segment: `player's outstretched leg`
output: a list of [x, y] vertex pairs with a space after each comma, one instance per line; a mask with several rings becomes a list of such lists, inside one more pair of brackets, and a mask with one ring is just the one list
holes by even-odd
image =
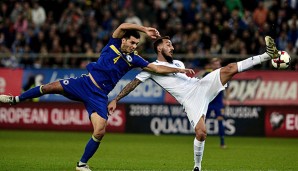
[[[0, 95], [0, 102], [3, 103], [15, 104], [25, 100], [34, 98], [39, 97], [43, 95], [43, 91], [42, 89], [43, 85], [39, 86], [38, 86], [30, 89], [24, 92], [19, 96]], [[54, 84], [53, 82], [52, 84]]]
[[266, 48], [266, 52], [260, 55], [257, 55], [246, 59], [238, 62], [237, 63], [238, 72], [242, 72], [250, 69], [254, 66], [262, 63], [263, 62], [268, 61], [272, 59], [277, 58], [280, 56], [279, 52], [277, 49], [273, 39], [269, 36], [266, 36], [265, 38]]
[[246, 71], [252, 68], [253, 66], [261, 64], [263, 62], [268, 61], [272, 59], [277, 58], [280, 56], [279, 52], [276, 47], [274, 41], [270, 36], [266, 36], [265, 38], [266, 48], [266, 52], [265, 52], [262, 54], [254, 56], [248, 58], [238, 62], [235, 64], [236, 63], [231, 63], [226, 66], [221, 68], [220, 71], [220, 78], [223, 85], [227, 83], [235, 74]]
[[266, 36], [265, 38], [266, 48], [266, 52], [270, 57], [272, 59], [278, 58], [280, 55], [278, 52], [279, 52], [276, 47], [274, 40], [274, 39], [269, 36]]
[[14, 96], [4, 95], [0, 95], [0, 102], [3, 103], [11, 104], [12, 106], [12, 104], [16, 104], [16, 101]]
[[15, 104], [24, 101], [28, 99], [31, 99], [39, 97], [45, 94], [62, 94], [63, 92], [64, 91], [62, 86], [59, 81], [54, 81], [56, 82], [49, 83], [45, 85], [43, 85], [37, 86], [26, 91], [21, 94], [22, 95], [16, 96], [4, 95], [0, 95], [0, 102], [2, 103]]

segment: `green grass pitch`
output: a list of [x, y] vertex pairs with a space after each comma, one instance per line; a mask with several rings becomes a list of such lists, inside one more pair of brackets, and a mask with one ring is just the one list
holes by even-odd
[[[88, 163], [93, 171], [106, 170], [140, 170], [179, 171], [186, 170], [191, 171], [193, 166], [193, 136], [165, 135], [158, 136], [138, 134], [119, 134], [107, 133], [102, 142], [98, 151]], [[90, 136], [90, 133], [63, 132], [17, 131], [0, 130], [0, 171], [68, 171], [75, 170], [75, 164], [80, 158], [86, 143]], [[202, 166], [204, 171], [298, 171], [298, 139], [274, 138], [231, 137], [226, 137], [227, 149], [219, 149], [219, 138], [216, 136], [209, 136], [206, 141], [203, 161]]]

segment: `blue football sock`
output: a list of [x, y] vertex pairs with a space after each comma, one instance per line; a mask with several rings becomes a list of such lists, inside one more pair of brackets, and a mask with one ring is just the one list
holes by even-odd
[[218, 121], [219, 129], [220, 143], [220, 145], [224, 145], [225, 144], [224, 141], [224, 134], [225, 136], [224, 130], [223, 121], [221, 120]]
[[26, 91], [23, 93], [18, 97], [19, 99], [19, 101], [23, 101], [27, 99], [31, 99], [42, 96], [43, 95], [42, 90], [41, 91], [42, 86], [39, 86], [32, 88], [27, 91]]
[[94, 136], [91, 137], [85, 148], [85, 149], [84, 153], [80, 161], [84, 163], [87, 163], [88, 161], [93, 155], [97, 150], [99, 146], [100, 142], [101, 141], [97, 140]]

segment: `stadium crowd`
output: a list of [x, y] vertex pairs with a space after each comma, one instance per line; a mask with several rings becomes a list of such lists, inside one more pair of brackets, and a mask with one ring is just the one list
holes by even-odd
[[[275, 38], [278, 49], [284, 50], [297, 56], [298, 52], [298, 0], [270, 0], [266, 1], [258, 0], [158, 0], [49, 0], [42, 1], [32, 0], [17, 1], [13, 0], [0, 1], [0, 53], [9, 53], [14, 54], [1, 59], [0, 66], [9, 67], [37, 68], [44, 67], [62, 67], [77, 68], [84, 67], [89, 58], [67, 58], [66, 64], [63, 56], [58, 55], [52, 58], [40, 58], [40, 56], [51, 53], [61, 53], [65, 54], [72, 53], [84, 54], [88, 56], [96, 56], [107, 42], [113, 30], [123, 22], [128, 22], [157, 28], [161, 34], [170, 36], [175, 48], [175, 53], [183, 54], [182, 59], [189, 68], [202, 68], [207, 61], [197, 57], [208, 54], [219, 55], [235, 54], [239, 55], [258, 54], [264, 52], [264, 38], [266, 34]], [[139, 54], [154, 54], [151, 40], [143, 38], [139, 47]]]

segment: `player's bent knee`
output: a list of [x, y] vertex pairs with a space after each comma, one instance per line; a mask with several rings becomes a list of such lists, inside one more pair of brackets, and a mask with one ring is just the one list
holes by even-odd
[[196, 131], [195, 129], [196, 135], [196, 139], [200, 141], [204, 141], [207, 137], [207, 133], [206, 130], [198, 129]]
[[94, 130], [93, 135], [94, 137], [100, 141], [104, 136], [106, 131], [104, 130], [106, 129], [96, 129], [98, 130]]
[[96, 142], [101, 142], [101, 139], [103, 138], [98, 139], [100, 138], [96, 138], [93, 134], [92, 136], [92, 139]]
[[219, 116], [218, 115], [217, 120], [221, 121], [225, 119], [224, 118], [223, 116]]

